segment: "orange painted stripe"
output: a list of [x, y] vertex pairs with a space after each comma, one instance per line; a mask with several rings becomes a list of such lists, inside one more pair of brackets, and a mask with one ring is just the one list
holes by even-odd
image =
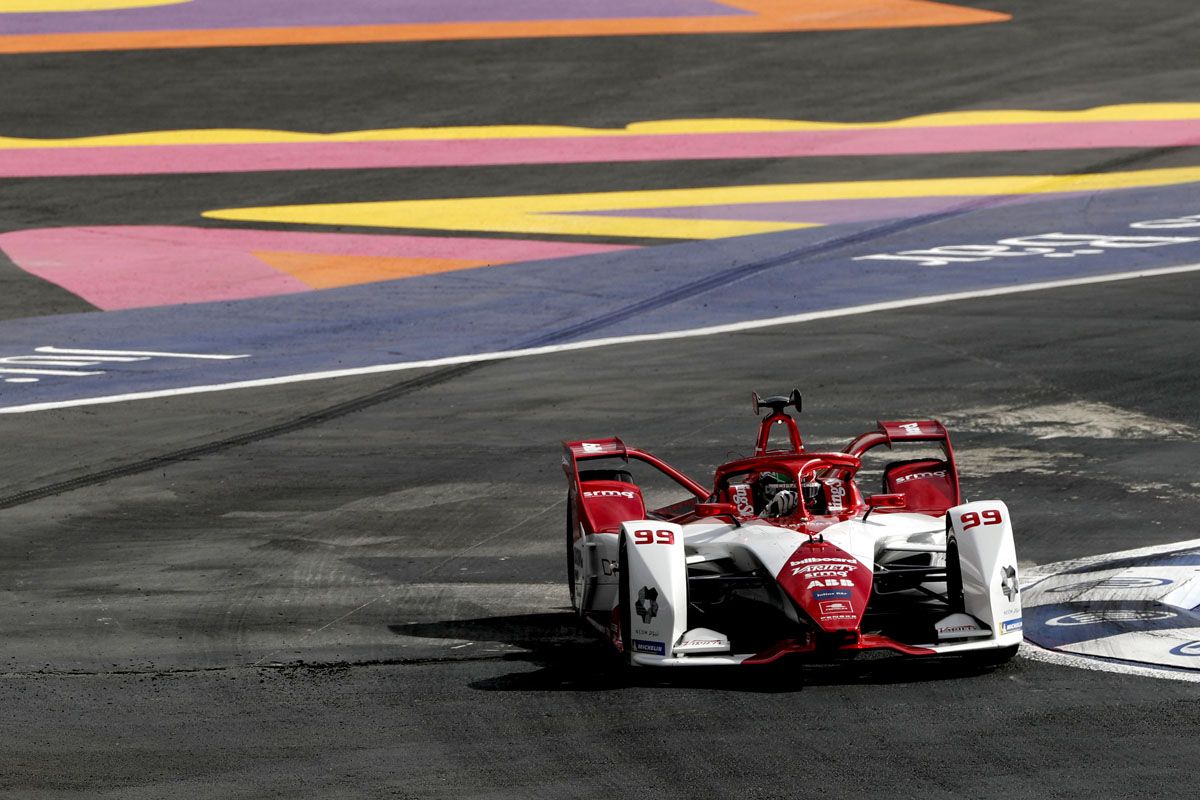
[[753, 13], [743, 16], [511, 21], [312, 27], [245, 28], [22, 35], [0, 36], [0, 53], [26, 53], [251, 46], [338, 44], [386, 42], [679, 34], [750, 33], [968, 25], [1008, 21], [1011, 15], [921, 0], [810, 0], [803, 2], [776, 0], [725, 0], [730, 5]]
[[313, 289], [325, 289], [489, 266], [506, 262], [462, 259], [361, 256], [271, 251], [254, 251], [253, 255], [281, 272], [297, 279]]

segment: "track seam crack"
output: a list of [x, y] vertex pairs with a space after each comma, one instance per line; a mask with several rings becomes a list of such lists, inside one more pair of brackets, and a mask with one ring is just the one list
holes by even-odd
[[158, 467], [198, 458], [243, 445], [272, 438], [321, 424], [462, 376], [495, 362], [477, 362], [438, 369], [424, 375], [397, 383], [380, 390], [309, 413], [284, 422], [224, 439], [178, 450], [131, 463], [31, 489], [0, 498], [0, 509], [10, 508], [56, 495], [148, 471]]

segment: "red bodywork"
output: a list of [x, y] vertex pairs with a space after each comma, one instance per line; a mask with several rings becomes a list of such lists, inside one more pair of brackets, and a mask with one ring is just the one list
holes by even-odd
[[[840, 453], [807, 453], [794, 419], [779, 410], [761, 421], [754, 455], [718, 466], [711, 490], [650, 453], [626, 446], [619, 438], [564, 442], [563, 467], [571, 487], [570, 503], [574, 539], [587, 534], [619, 532], [622, 521], [653, 518], [684, 524], [713, 516], [715, 512], [738, 523], [759, 519], [755, 513], [739, 507], [748, 484], [766, 475], [783, 474], [800, 479], [811, 476], [820, 482], [824, 505], [820, 514], [801, 503], [793, 515], [770, 519], [770, 524], [808, 535], [775, 578], [778, 584], [814, 623], [814, 633], [805, 640], [784, 640], [742, 663], [767, 664], [789, 654], [812, 653], [822, 648], [844, 651], [887, 649], [909, 655], [933, 655], [932, 649], [913, 647], [885, 636], [861, 633], [861, 622], [872, 592], [873, 572], [851, 555], [820, 538], [821, 531], [838, 522], [862, 516], [872, 510], [854, 479], [861, 466], [861, 457], [873, 448], [901, 443], [930, 443], [941, 447], [942, 457], [893, 462], [883, 471], [884, 494], [904, 497], [884, 504], [876, 513], [890, 508], [939, 516], [962, 501], [952, 446], [946, 428], [936, 420], [878, 422], [878, 428], [858, 436]], [[580, 481], [580, 462], [614, 458], [645, 463], [678, 484], [692, 496], [662, 509], [646, 510], [640, 490], [635, 484], [609, 480]], [[780, 424], [787, 434], [787, 447], [771, 449], [771, 433]]]

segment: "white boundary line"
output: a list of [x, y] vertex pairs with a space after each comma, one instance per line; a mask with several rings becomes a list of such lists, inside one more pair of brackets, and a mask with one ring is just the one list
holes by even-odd
[[625, 344], [690, 338], [745, 331], [770, 327], [967, 300], [1200, 271], [1200, 263], [1170, 267], [935, 295], [741, 322], [669, 332], [603, 338], [564, 344], [354, 368], [297, 374], [228, 383], [186, 387], [7, 407], [0, 409], [0, 414], [21, 413], [240, 389], [274, 386], [300, 382], [527, 357]]
[[[1031, 660], [1062, 666], [1128, 675], [1186, 682], [1200, 683], [1200, 670], [1190, 670], [1167, 666], [1141, 666], [1133, 663], [1107, 660], [1099, 657], [1085, 656], [1044, 648], [1026, 639], [1020, 647], [1019, 654]], [[1200, 538], [1186, 541], [1152, 546], [1035, 566], [1024, 571], [1021, 589], [1023, 593], [1045, 579], [1064, 572], [1086, 566], [1102, 567], [1105, 563], [1132, 558], [1166, 554], [1200, 547]]]
[[1019, 655], [1030, 660], [1068, 667], [1127, 675], [1185, 682], [1200, 683], [1200, 672], [1177, 669], [1165, 666], [1157, 668], [1076, 655], [1044, 649], [1026, 639], [1020, 646]]

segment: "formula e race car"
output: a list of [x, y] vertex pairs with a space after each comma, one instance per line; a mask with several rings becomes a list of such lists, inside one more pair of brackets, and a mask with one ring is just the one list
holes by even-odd
[[[1015, 549], [1008, 508], [998, 500], [963, 503], [950, 437], [938, 420], [888, 421], [852, 440], [843, 452], [807, 453], [789, 406], [800, 412], [801, 396], [795, 389], [790, 396], [753, 397], [756, 414], [765, 409], [753, 455], [717, 467], [711, 488], [705, 487], [651, 454], [625, 445], [619, 438], [564, 442], [563, 465], [569, 484], [566, 532], [567, 577], [572, 604], [579, 616], [602, 633], [630, 664], [665, 667], [766, 664], [794, 655], [828, 662], [870, 651], [915, 656], [960, 654], [977, 662], [1001, 663], [1013, 655], [1022, 639], [1022, 617]], [[865, 496], [857, 483], [867, 452], [879, 447], [922, 450], [922, 457], [887, 461], [880, 469], [882, 492]], [[676, 487], [686, 499], [647, 511], [643, 490], [630, 473], [634, 466]], [[788, 434], [785, 448], [771, 447], [776, 425]]]

